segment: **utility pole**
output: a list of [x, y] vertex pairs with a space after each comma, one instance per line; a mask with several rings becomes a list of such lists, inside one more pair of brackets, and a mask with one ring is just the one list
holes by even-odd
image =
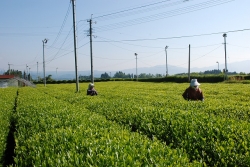
[[26, 76], [25, 78], [27, 81], [28, 77], [28, 67], [26, 63]]
[[224, 35], [223, 33], [224, 41], [225, 55], [225, 69], [224, 80], [227, 80], [227, 65], [226, 52], [226, 40], [227, 34], [225, 33]]
[[89, 29], [90, 43], [90, 52], [91, 66], [91, 81], [94, 85], [93, 67], [93, 59], [92, 44], [92, 19], [91, 19], [87, 22], [89, 22], [90, 29]]
[[137, 66], [137, 53], [135, 53], [136, 59], [136, 80], [138, 81]]
[[9, 76], [10, 74], [10, 65], [13, 65], [8, 63], [9, 69]]
[[57, 71], [58, 67], [57, 69], [56, 67], [56, 79], [58, 82]]
[[168, 71], [167, 58], [167, 50], [168, 46], [165, 47], [166, 57], [166, 78], [168, 75]]
[[76, 92], [79, 92], [79, 80], [78, 76], [77, 61], [77, 49], [76, 51], [77, 45], [76, 29], [76, 25], [75, 10], [75, 0], [72, 0], [73, 15], [73, 19], [74, 33], [74, 46], [75, 62], [75, 67], [76, 83]]
[[190, 43], [189, 45], [189, 53], [188, 66], [188, 80], [190, 83]]
[[219, 70], [219, 62], [218, 61], [215, 63], [218, 63], [218, 72]]
[[46, 81], [45, 68], [45, 58], [44, 51], [44, 47], [48, 40], [49, 39], [44, 38], [46, 39], [42, 40], [43, 44], [43, 67], [44, 81], [44, 85], [46, 88]]
[[38, 81], [38, 61], [37, 63], [37, 83]]
[[32, 68], [29, 68], [29, 76], [28, 74], [29, 78], [28, 77], [29, 81], [31, 81], [31, 77], [30, 70]]

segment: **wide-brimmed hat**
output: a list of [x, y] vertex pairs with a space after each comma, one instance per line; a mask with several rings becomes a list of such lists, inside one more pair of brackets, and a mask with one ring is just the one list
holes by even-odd
[[197, 79], [192, 79], [190, 83], [190, 86], [199, 86], [201, 84], [199, 83], [198, 83]]
[[89, 87], [94, 87], [94, 85], [95, 84], [91, 83], [90, 82]]

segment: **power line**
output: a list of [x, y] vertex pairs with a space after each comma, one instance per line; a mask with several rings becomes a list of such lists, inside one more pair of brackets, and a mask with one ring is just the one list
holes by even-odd
[[68, 34], [65, 39], [61, 45], [61, 46], [57, 53], [53, 56], [53, 58], [46, 62], [48, 63], [55, 59], [61, 49], [69, 36], [71, 31], [73, 28], [72, 26]]
[[140, 7], [135, 7], [128, 9], [127, 9], [120, 11], [107, 14], [99, 16], [93, 17], [93, 19], [96, 19], [105, 17], [115, 15], [126, 12], [131, 11], [137, 9], [143, 8], [154, 5], [163, 3], [164, 2], [171, 1], [169, 0], [165, 0], [163, 1], [162, 1], [146, 5], [138, 6]]
[[[250, 29], [242, 29], [240, 30], [233, 30], [225, 32], [221, 32], [205, 34], [193, 35], [186, 36], [172, 37], [161, 38], [149, 39], [143, 39], [127, 40], [113, 41], [115, 40], [105, 41], [94, 41], [97, 42], [107, 42], [109, 43], [114, 42], [118, 42], [124, 44], [128, 44], [121, 41], [137, 41], [150, 40], [167, 39], [183, 38], [192, 37], [202, 36], [213, 35], [225, 33], [231, 33], [243, 31], [247, 31], [250, 30]], [[60, 56], [57, 56], [57, 55], [59, 51], [58, 51], [56, 55], [56, 56], [53, 57], [53, 59], [46, 61], [46, 65], [47, 64], [52, 61], [59, 58], [67, 55], [73, 52], [74, 51], [70, 51]], [[95, 58], [103, 59], [114, 60], [130, 60], [128, 59], [113, 59], [98, 57], [95, 56]], [[208, 47], [210, 46], [219, 45], [217, 44], [213, 44], [211, 45], [207, 45], [203, 46], [191, 47], [194, 48]], [[49, 47], [52, 48], [57, 48], [55, 49], [67, 51], [69, 50], [63, 49], [62, 50], [62, 46], [59, 48], [58, 48], [51, 46]], [[83, 45], [77, 48], [80, 48], [88, 44], [90, 42], [88, 42]], [[25, 63], [28, 64], [30, 65], [28, 66], [35, 66], [36, 64]], [[185, 48], [169, 48], [172, 49], [187, 49]], [[22, 65], [15, 65], [17, 66], [21, 66], [26, 65], [24, 64]], [[119, 46], [112, 44], [113, 45], [117, 47]], [[118, 47], [123, 49], [125, 48], [120, 47]], [[163, 48], [161, 47], [155, 47], [158, 48]], [[204, 55], [200, 57], [200, 58], [205, 56]], [[146, 56], [148, 57], [152, 56], [151, 54], [150, 56]], [[141, 46], [144, 47], [148, 47], [146, 46]], [[72, 29], [71, 29], [69, 33], [70, 33]], [[66, 38], [64, 42], [65, 42], [67, 38]], [[129, 49], [124, 49], [126, 50], [128, 50]], [[180, 64], [183, 65], [185, 65], [184, 64]], [[134, 45], [137, 46], [139, 45]], [[101, 36], [100, 38], [102, 38]], [[246, 48], [248, 48], [247, 46]], [[129, 51], [131, 51], [130, 49]], [[133, 50], [132, 52], [134, 52]], [[40, 62], [39, 64], [41, 64]], [[184, 63], [186, 64], [188, 63]]]
[[[211, 53], [221, 47], [223, 45], [221, 45], [219, 46], [207, 53], [197, 58], [192, 60], [191, 62], [195, 61]], [[181, 64], [175, 66], [178, 66], [176, 67], [187, 64], [189, 63], [185, 63]]]
[[78, 49], [90, 43], [91, 42], [88, 42], [84, 44], [77, 48]]
[[233, 45], [228, 43], [227, 42], [228, 45], [237, 47], [246, 48], [250, 48], [250, 47], [242, 46]]
[[96, 31], [106, 31], [115, 29], [122, 28], [129, 26], [140, 24], [152, 21], [154, 21], [166, 18], [175, 16], [192, 12], [208, 8], [231, 2], [235, 0], [211, 0], [209, 1], [208, 1], [201, 3], [178, 9], [162, 13], [160, 13], [153, 15], [143, 17], [132, 20], [121, 22], [113, 24], [100, 27], [95, 27]]
[[[70, 42], [71, 42], [68, 46], [67, 48], [65, 45], [66, 41], [68, 38], [73, 28], [72, 26], [71, 28], [63, 42], [60, 48], [56, 48], [58, 49], [58, 51], [50, 61], [52, 61], [58, 57], [59, 51], [62, 50], [69, 51], [67, 49], [72, 46], [70, 45], [73, 44], [73, 37]], [[86, 38], [87, 36], [83, 38], [76, 38], [78, 39], [78, 43], [79, 42]], [[90, 42], [88, 42], [84, 44], [77, 48], [78, 49], [84, 46]], [[63, 46], [65, 46], [65, 49], [62, 49]], [[80, 32], [79, 34], [81, 34]], [[53, 48], [55, 48], [54, 46]], [[59, 57], [61, 57], [60, 55]]]
[[69, 14], [71, 7], [71, 3], [69, 3], [68, 9], [63, 22], [59, 31], [56, 38], [52, 44], [51, 46], [55, 46], [54, 45], [57, 41], [62, 32], [62, 31], [64, 27]]
[[226, 33], [231, 33], [243, 31], [249, 31], [250, 29], [249, 27], [248, 29], [234, 30], [232, 30], [224, 32], [220, 32], [210, 33], [204, 34], [188, 35], [183, 36], [167, 37], [162, 38], [142, 39], [133, 39], [121, 40], [117, 41], [119, 40], [105, 41], [94, 41], [97, 42], [115, 42], [130, 41], [143, 41], [158, 40], [174, 39], [183, 38], [199, 37], [201, 36], [216, 35]]
[[209, 54], [221, 47], [223, 45], [221, 45], [216, 48], [205, 54], [197, 58], [192, 60], [193, 61], [197, 60], [203, 57], [204, 57]]
[[[151, 48], [161, 48], [163, 47], [158, 47], [146, 46], [133, 44], [127, 43], [121, 42], [123, 41], [119, 41], [117, 42], [122, 44], [129, 45], [142, 47]], [[112, 40], [102, 37], [98, 36], [100, 38], [105, 39], [108, 43], [112, 43]], [[115, 44], [114, 46], [116, 46]], [[95, 42], [95, 41], [94, 40], [94, 42]]]
[[[69, 6], [66, 14], [64, 18], [64, 20], [58, 33], [56, 38], [53, 43], [49, 48], [53, 48], [54, 44], [56, 43], [59, 38], [66, 23], [71, 7], [70, 9], [71, 5], [71, 3], [69, 3]], [[67, 36], [62, 45], [61, 46], [61, 47], [51, 60], [47, 61], [46, 60], [46, 64], [50, 62], [55, 59], [55, 58], [61, 49], [63, 45], [68, 37], [69, 36]], [[30, 65], [30, 63], [32, 62], [36, 60], [37, 56], [36, 57], [34, 60], [29, 63], [24, 63], [26, 64], [28, 64], [31, 66], [33, 65], [34, 66], [37, 64], [32, 64]], [[20, 34], [27, 34], [25, 33], [17, 33]], [[41, 36], [40, 34], [39, 36]], [[40, 62], [39, 64], [41, 64]]]
[[[136, 46], [150, 48], [158, 48], [162, 49], [162, 45], [161, 47], [155, 47], [149, 46], [139, 45], [127, 43], [125, 43], [121, 41], [115, 41], [115, 42], [123, 44], [128, 45]], [[208, 47], [217, 45], [221, 45], [219, 44], [211, 44], [209, 45], [201, 46], [191, 47], [193, 48], [197, 48]], [[110, 43], [114, 42], [113, 40], [98, 36], [100, 38], [105, 39], [106, 42]], [[168, 48], [171, 49], [187, 49], [187, 47], [183, 48]], [[93, 41], [96, 42], [101, 42], [99, 41]], [[115, 45], [113, 46], [117, 46], [117, 47], [119, 46]], [[119, 48], [121, 48], [120, 46]]]

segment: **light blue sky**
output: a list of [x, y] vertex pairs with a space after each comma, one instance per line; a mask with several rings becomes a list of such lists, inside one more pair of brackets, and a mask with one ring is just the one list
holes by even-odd
[[[88, 20], [92, 17], [93, 23], [93, 60], [94, 70], [105, 71], [115, 71], [137, 67], [134, 53], [138, 53], [137, 60], [138, 68], [143, 67], [150, 67], [158, 65], [166, 65], [166, 60], [165, 45], [169, 46], [167, 50], [168, 61], [168, 65], [188, 68], [188, 46], [191, 45], [191, 67], [204, 67], [213, 66], [216, 70], [219, 61], [220, 69], [224, 68], [225, 59], [224, 42], [223, 33], [227, 32], [227, 63], [237, 62], [246, 60], [250, 60], [250, 22], [249, 18], [250, 14], [250, 0], [151, 0], [76, 0], [77, 39], [78, 43], [77, 56], [78, 71], [90, 70], [90, 48], [88, 32], [89, 24]], [[10, 63], [11, 69], [25, 71], [27, 63], [29, 71], [37, 71], [37, 61], [40, 74], [43, 70], [43, 45], [42, 40], [48, 38], [49, 40], [45, 47], [46, 71], [64, 71], [75, 71], [75, 65], [74, 48], [73, 37], [72, 4], [70, 0], [39, 0], [7, 1], [1, 0], [0, 5], [0, 71], [7, 71]], [[230, 66], [228, 68], [230, 72]]]

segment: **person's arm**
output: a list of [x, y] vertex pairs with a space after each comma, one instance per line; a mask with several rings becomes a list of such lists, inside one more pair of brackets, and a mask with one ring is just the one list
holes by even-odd
[[201, 94], [201, 101], [204, 101], [204, 97], [202, 91]]
[[92, 90], [94, 89], [88, 89], [87, 91], [87, 95], [89, 95], [93, 96], [95, 93], [96, 92]]
[[200, 93], [200, 98], [198, 98], [202, 101], [204, 101], [204, 98], [203, 93], [201, 89], [199, 89]]
[[188, 100], [188, 89], [186, 89], [182, 95], [185, 100]]

